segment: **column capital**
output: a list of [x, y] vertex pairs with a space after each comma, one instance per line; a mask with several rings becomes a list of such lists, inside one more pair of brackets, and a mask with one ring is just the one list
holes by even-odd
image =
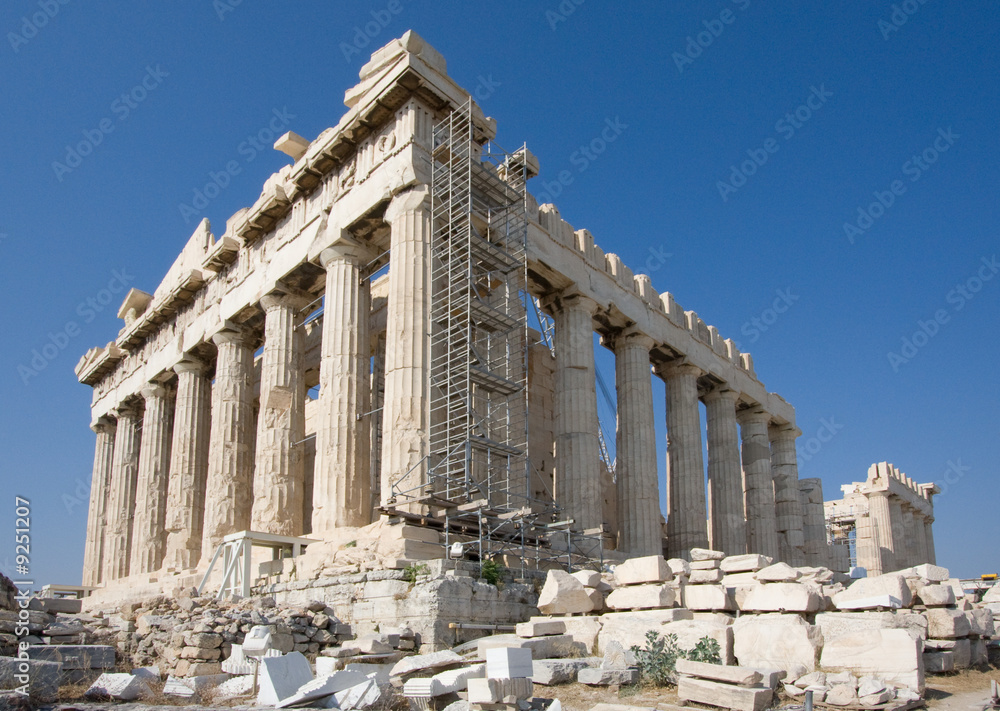
[[425, 184], [413, 188], [397, 194], [392, 198], [387, 208], [383, 219], [388, 223], [392, 223], [402, 215], [424, 209], [430, 210], [431, 188]]
[[802, 435], [801, 430], [792, 424], [771, 424], [769, 427], [769, 435], [771, 440], [791, 439], [793, 440]]
[[211, 337], [212, 342], [217, 346], [228, 343], [236, 343], [240, 345], [249, 345], [249, 332], [245, 327], [228, 325]]
[[114, 431], [116, 424], [112, 417], [105, 415], [98, 418], [91, 426], [92, 431], [98, 434], [105, 433], [110, 433]]
[[319, 254], [319, 260], [322, 267], [326, 270], [334, 261], [352, 261], [362, 263], [366, 263], [372, 260], [375, 254], [368, 245], [359, 241], [347, 229], [342, 229], [339, 236]]
[[770, 422], [771, 414], [764, 410], [758, 407], [753, 407], [737, 411], [737, 419], [741, 425], [748, 424], [757, 424], [762, 423], [766, 425]]
[[667, 380], [681, 376], [692, 376], [696, 378], [702, 375], [703, 371], [696, 366], [681, 359], [668, 362], [655, 364], [653, 371], [662, 379]]
[[123, 418], [138, 418], [141, 413], [141, 408], [139, 405], [139, 401], [135, 399], [130, 399], [125, 401], [124, 401], [115, 408], [119, 420]]
[[711, 402], [725, 400], [733, 403], [734, 407], [740, 396], [740, 392], [729, 387], [729, 385], [724, 383], [713, 388], [704, 395], [703, 399], [706, 403]]
[[140, 392], [145, 401], [155, 398], [165, 398], [168, 394], [167, 388], [161, 383], [155, 381], [146, 384], [141, 388]]
[[261, 297], [259, 302], [265, 313], [269, 313], [279, 308], [290, 308], [297, 311], [308, 305], [309, 301], [306, 297], [277, 289]]
[[654, 339], [643, 332], [638, 330], [633, 325], [613, 335], [612, 346], [616, 349], [620, 346], [631, 346], [644, 348], [648, 351], [652, 349], [655, 344]]
[[578, 291], [575, 286], [562, 291], [547, 295], [541, 299], [542, 306], [553, 313], [572, 308], [577, 308], [586, 310], [590, 316], [594, 316], [600, 308], [600, 304], [593, 299]]
[[187, 356], [181, 361], [174, 365], [172, 369], [175, 373], [179, 375], [183, 373], [192, 373], [196, 375], [205, 375], [207, 368], [204, 362], [195, 358]]

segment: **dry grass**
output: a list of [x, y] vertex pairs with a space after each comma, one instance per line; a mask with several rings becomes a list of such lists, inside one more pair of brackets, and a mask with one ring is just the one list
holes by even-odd
[[662, 703], [675, 705], [679, 703], [675, 687], [658, 687], [641, 685], [616, 689], [612, 687], [598, 687], [577, 683], [571, 683], [554, 686], [534, 685], [534, 697], [559, 699], [565, 711], [587, 711], [598, 703], [624, 704], [634, 706], [654, 707]]
[[991, 680], [1000, 680], [1000, 670], [995, 667], [970, 669], [943, 674], [927, 675], [927, 690], [926, 699], [931, 700], [945, 698], [951, 695], [960, 693], [982, 691], [987, 694], [989, 693]]

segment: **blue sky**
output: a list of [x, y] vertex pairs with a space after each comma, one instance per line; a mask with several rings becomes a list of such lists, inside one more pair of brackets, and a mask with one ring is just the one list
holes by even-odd
[[[451, 75], [470, 91], [480, 86], [483, 109], [498, 121], [501, 145], [528, 144], [543, 166], [531, 190], [553, 194], [562, 216], [639, 272], [647, 262], [654, 283], [753, 354], [760, 379], [798, 408], [802, 477], [821, 476], [828, 499], [845, 483], [864, 478], [869, 463], [888, 459], [916, 480], [942, 483], [935, 528], [939, 561], [964, 577], [1000, 569], [993, 522], [1000, 489], [998, 474], [998, 242], [1000, 6], [988, 0], [843, 3], [808, 8], [750, 0], [623, 4], [588, 0], [488, 3], [412, 0], [343, 3], [186, 0], [172, 3], [12, 0], [0, 11], [2, 92], [0, 262], [4, 295], [0, 428], [5, 455], [0, 530], [14, 529], [14, 494], [32, 501], [31, 577], [38, 582], [79, 582], [94, 437], [88, 428], [90, 388], [77, 383], [72, 368], [86, 349], [113, 339], [124, 286], [153, 290], [203, 215], [221, 235], [228, 215], [257, 199], [262, 182], [288, 158], [250, 138], [290, 129], [312, 139], [344, 113], [343, 96], [371, 51], [412, 27], [446, 56]], [[12, 573], [13, 535], [0, 548], [0, 567]], [[205, 203], [194, 201], [214, 176], [225, 185]], [[602, 354], [598, 361], [613, 384], [613, 362]], [[610, 125], [613, 142], [595, 142]]]

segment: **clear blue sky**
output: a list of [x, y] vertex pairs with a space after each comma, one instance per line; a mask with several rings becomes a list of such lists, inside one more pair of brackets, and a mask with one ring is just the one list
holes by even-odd
[[[32, 575], [37, 582], [79, 582], [94, 437], [88, 427], [90, 388], [77, 383], [72, 369], [85, 349], [115, 338], [121, 291], [105, 306], [102, 291], [116, 278], [152, 292], [198, 221], [180, 208], [233, 160], [240, 170], [198, 213], [221, 235], [228, 215], [254, 201], [265, 178], [288, 159], [247, 140], [270, 125], [314, 138], [343, 115], [343, 95], [371, 51], [412, 27], [443, 53], [456, 80], [470, 90], [482, 84], [483, 109], [498, 120], [502, 145], [529, 144], [543, 166], [531, 189], [538, 195], [567, 171], [557, 203], [563, 216], [640, 272], [648, 259], [654, 284], [753, 353], [761, 380], [796, 406], [803, 444], [823, 433], [801, 462], [800, 476], [822, 476], [827, 499], [839, 496], [839, 485], [864, 478], [869, 463], [888, 459], [918, 481], [947, 482], [937, 502], [937, 559], [962, 576], [997, 571], [998, 431], [999, 276], [987, 265], [998, 253], [1000, 5], [990, 0], [905, 2], [894, 19], [891, 2], [838, 3], [788, 10], [757, 0], [620, 4], [595, 0], [483, 3], [408, 0], [348, 3], [211, 0], [156, 3], [11, 0], [0, 10], [2, 91], [0, 263], [4, 296], [0, 429], [4, 454], [0, 565], [12, 572], [15, 493], [32, 502]], [[616, 140], [582, 153], [610, 122]], [[937, 316], [915, 348], [903, 350], [903, 341]], [[67, 146], [96, 142], [87, 155], [69, 156]], [[34, 351], [47, 352], [36, 375], [29, 375]], [[879, 196], [889, 207], [861, 216]], [[600, 358], [607, 381], [614, 382], [609, 359]]]

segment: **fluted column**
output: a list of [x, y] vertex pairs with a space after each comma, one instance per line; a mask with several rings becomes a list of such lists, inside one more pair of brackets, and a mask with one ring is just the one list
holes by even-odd
[[804, 549], [805, 545], [803, 525], [803, 513], [800, 497], [795, 440], [802, 432], [792, 425], [778, 426], [769, 426], [772, 476], [774, 483], [776, 526], [779, 536], [780, 559], [793, 566], [801, 566], [806, 564]]
[[673, 557], [689, 558], [691, 548], [708, 546], [705, 482], [705, 476], [697, 380], [702, 371], [689, 364], [678, 364], [665, 366], [660, 372], [666, 384], [667, 451], [667, 508], [668, 549]]
[[116, 425], [113, 419], [105, 416], [100, 418], [92, 428], [96, 435], [95, 451], [89, 503], [82, 582], [83, 586], [98, 586], [103, 580], [103, 554], [105, 541], [107, 509], [113, 464], [115, 433]]
[[747, 553], [746, 524], [736, 405], [740, 393], [725, 387], [719, 387], [708, 393], [704, 399], [706, 410], [708, 467], [707, 490], [710, 530], [710, 543], [712, 548], [733, 555]]
[[927, 563], [936, 564], [936, 555], [932, 527], [934, 520], [933, 516], [926, 516], [924, 523], [925, 543], [927, 555], [926, 554]]
[[903, 506], [899, 496], [893, 494], [889, 499], [891, 522], [891, 529], [893, 557], [891, 570], [896, 570], [907, 566], [907, 551], [906, 528]]
[[168, 487], [167, 522], [167, 541], [163, 567], [177, 571], [186, 570], [196, 567], [201, 556], [210, 430], [210, 384], [204, 363], [188, 360], [173, 367], [178, 379]]
[[367, 420], [362, 418], [369, 409], [370, 352], [368, 331], [370, 296], [368, 280], [362, 281], [362, 269], [370, 259], [369, 251], [346, 233], [341, 235], [335, 244], [321, 253], [320, 260], [326, 271], [326, 285], [320, 368], [319, 417], [313, 496], [313, 532], [319, 536], [338, 527], [367, 525], [371, 520], [370, 443]]
[[425, 185], [395, 196], [387, 209], [384, 220], [391, 226], [391, 253], [388, 280], [384, 405], [382, 415], [381, 500], [384, 505], [394, 496], [393, 486], [398, 482], [400, 491], [411, 490], [426, 482], [429, 445], [430, 299], [431, 228], [430, 191]]
[[140, 442], [140, 407], [133, 401], [122, 405], [116, 411], [118, 423], [116, 428], [110, 489], [109, 495], [103, 564], [104, 568], [103, 581], [107, 583], [127, 576], [130, 571], [130, 554]]
[[928, 557], [926, 545], [925, 522], [925, 514], [914, 508], [912, 515], [911, 533], [913, 545], [912, 553], [914, 557], [912, 565], [920, 565], [928, 562]]
[[874, 571], [868, 570], [869, 576], [878, 575], [889, 572], [894, 569], [894, 558], [891, 509], [888, 492], [882, 491], [873, 491], [868, 496], [870, 526], [872, 527], [872, 534], [874, 553], [873, 563], [877, 566]]
[[618, 335], [614, 341], [618, 418], [616, 456], [616, 472], [618, 491], [618, 550], [630, 556], [658, 555], [662, 553], [657, 459], [649, 352], [654, 344], [653, 340], [644, 334], [632, 331]]
[[298, 322], [297, 313], [305, 304], [300, 299], [277, 293], [263, 297], [260, 302], [265, 311], [265, 331], [261, 371], [260, 404], [257, 427], [255, 472], [253, 484], [254, 500], [251, 526], [253, 530], [281, 535], [301, 535], [303, 527], [304, 483], [304, 464], [302, 444], [305, 425], [305, 386], [303, 374], [302, 330], [295, 328]]
[[225, 329], [211, 338], [217, 347], [216, 372], [211, 397], [211, 416], [209, 453], [205, 500], [205, 514], [201, 556], [203, 564], [207, 564], [226, 535], [250, 528], [253, 497], [253, 413], [252, 406], [253, 352], [249, 334], [242, 330]]
[[574, 520], [573, 529], [579, 531], [598, 528], [603, 524], [602, 501], [600, 482], [600, 449], [597, 431], [598, 423], [592, 319], [598, 305], [589, 298], [573, 294], [552, 300], [555, 326], [554, 344], [555, 348], [555, 500], [562, 507], [566, 517]]
[[776, 525], [774, 489], [771, 468], [770, 443], [768, 433], [769, 414], [757, 409], [748, 409], [740, 412], [738, 416], [741, 434], [741, 457], [744, 471], [748, 552], [767, 555], [779, 560], [780, 554]]
[[166, 543], [166, 516], [173, 416], [173, 402], [167, 389], [161, 383], [150, 383], [141, 390], [145, 403], [136, 495], [137, 502], [134, 525], [131, 561], [131, 573], [148, 573], [158, 570], [162, 565]]

